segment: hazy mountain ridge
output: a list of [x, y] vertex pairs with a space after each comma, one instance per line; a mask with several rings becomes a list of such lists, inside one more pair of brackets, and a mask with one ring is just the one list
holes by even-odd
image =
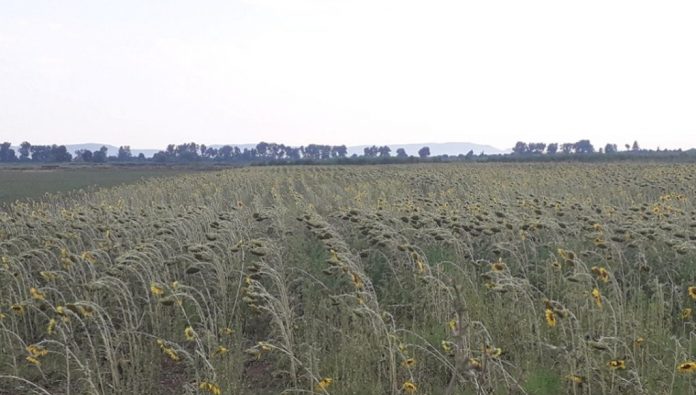
[[[508, 151], [499, 149], [489, 145], [485, 145], [467, 142], [452, 142], [448, 143], [428, 143], [406, 144], [387, 144], [391, 150], [391, 155], [395, 155], [398, 148], [403, 148], [408, 155], [417, 156], [420, 149], [426, 146], [430, 148], [431, 156], [447, 155], [454, 156], [461, 154], [466, 154], [471, 151], [478, 155], [482, 152], [486, 154], [496, 154], [507, 153]], [[356, 154], [363, 155], [363, 149], [373, 145], [360, 145], [348, 147], [348, 155]]]
[[[467, 142], [451, 142], [447, 143], [428, 143], [406, 144], [387, 144], [391, 149], [391, 154], [396, 155], [396, 149], [403, 148], [409, 156], [418, 156], [418, 150], [425, 146], [430, 148], [431, 156], [446, 155], [453, 155], [466, 154], [471, 151], [478, 155], [482, 152], [486, 154], [498, 154], [511, 152], [508, 150], [502, 150], [492, 146]], [[92, 151], [97, 151], [103, 146], [107, 147], [109, 156], [115, 156], [118, 152], [118, 147], [109, 144], [87, 143], [81, 144], [65, 144], [68, 151], [74, 154], [78, 150], [86, 149]], [[131, 151], [134, 156], [138, 156], [141, 152], [147, 157], [152, 157], [155, 153], [165, 149], [135, 148], [131, 147]], [[365, 148], [373, 145], [357, 145], [347, 147], [349, 157], [354, 154], [362, 155]], [[238, 147], [242, 150], [246, 148], [250, 149], [255, 147], [257, 144], [227, 144]], [[206, 146], [217, 148], [221, 147], [225, 144], [214, 144]]]
[[[108, 156], [116, 156], [118, 153], [118, 149], [119, 147], [107, 144], [89, 143], [84, 143], [82, 144], [67, 144], [65, 145], [67, 149], [70, 153], [75, 154], [76, 151], [86, 149], [94, 152], [99, 150], [102, 146], [106, 146], [108, 150], [107, 153]], [[160, 151], [160, 149], [141, 149], [131, 148], [131, 152], [133, 156], [138, 156], [141, 152], [147, 157], [152, 157], [155, 153]]]

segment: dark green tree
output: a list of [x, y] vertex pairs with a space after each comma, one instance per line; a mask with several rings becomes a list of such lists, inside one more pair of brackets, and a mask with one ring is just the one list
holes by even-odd
[[426, 158], [430, 156], [431, 152], [430, 153], [430, 148], [427, 146], [423, 146], [418, 152], [419, 157], [422, 158]]
[[379, 148], [373, 145], [374, 146], [369, 147], [365, 147], [363, 151], [364, 151], [364, 156], [370, 158], [375, 157], [377, 156], [379, 152]]
[[536, 154], [542, 154], [546, 148], [546, 144], [544, 143], [529, 143], [528, 146], [528, 152]]
[[269, 144], [265, 142], [261, 142], [256, 145], [256, 149], [258, 156], [263, 158], [266, 157], [266, 156], [268, 152]]
[[196, 161], [200, 159], [199, 152], [199, 147], [197, 143], [192, 142], [178, 145], [174, 148], [174, 154], [175, 158], [179, 161], [186, 162]]
[[15, 153], [15, 152], [11, 147], [11, 143], [7, 142], [3, 142], [5, 143], [0, 144], [0, 162], [13, 162], [17, 160]]
[[33, 145], [30, 147], [31, 157], [32, 162], [50, 162], [51, 156], [51, 146], [47, 145]]
[[521, 155], [526, 154], [530, 152], [528, 144], [521, 141], [518, 141], [512, 149], [513, 153]]
[[29, 142], [25, 141], [20, 144], [20, 147], [18, 151], [20, 154], [20, 160], [29, 160], [29, 158], [31, 151], [31, 145]]
[[320, 159], [321, 156], [321, 152], [319, 146], [315, 144], [310, 144], [304, 148], [304, 158], [310, 160], [316, 160]]
[[552, 155], [557, 153], [559, 148], [559, 147], [558, 143], [551, 143], [547, 145], [546, 151], [547, 153]]
[[92, 162], [93, 156], [93, 152], [87, 149], [80, 149], [75, 152], [75, 160], [77, 161], [88, 162]]
[[108, 148], [106, 146], [102, 146], [98, 151], [93, 152], [92, 157], [92, 161], [96, 163], [105, 163], [107, 159]]
[[346, 158], [347, 154], [347, 147], [344, 145], [339, 145], [341, 146], [336, 146], [332, 147], [332, 157]]
[[320, 155], [320, 159], [325, 160], [330, 158], [331, 156], [332, 147], [328, 145], [320, 145], [319, 147]]
[[121, 161], [127, 161], [132, 159], [133, 158], [130, 147], [130, 146], [125, 145], [127, 146], [123, 146], [119, 147], [117, 158]]
[[575, 144], [571, 143], [563, 143], [561, 146], [561, 151], [565, 154], [570, 154], [574, 152], [575, 150]]
[[53, 162], [68, 162], [72, 161], [72, 154], [68, 152], [65, 145], [52, 145], [51, 149], [51, 153], [50, 160]]
[[296, 161], [301, 159], [302, 157], [301, 148], [287, 147], [286, 148], [286, 156], [289, 160]]
[[378, 148], [379, 156], [380, 157], [390, 157], [390, 153], [391, 151], [390, 147], [386, 146], [382, 146]]
[[594, 148], [590, 141], [585, 139], [586, 140], [581, 140], [575, 143], [574, 146], [575, 152], [581, 154], [590, 153], [594, 153]]
[[223, 161], [229, 161], [233, 159], [233, 158], [238, 155], [235, 155], [235, 148], [239, 149], [237, 147], [233, 147], [229, 145], [225, 145], [221, 147], [220, 147], [217, 151], [216, 159]]

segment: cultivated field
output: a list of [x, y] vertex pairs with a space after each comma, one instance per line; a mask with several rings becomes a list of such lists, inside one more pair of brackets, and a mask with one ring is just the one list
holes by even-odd
[[696, 166], [644, 164], [598, 165], [454, 165], [248, 168], [153, 179], [134, 184], [72, 195], [69, 199], [15, 205], [0, 214], [0, 393], [83, 394], [545, 394], [688, 394], [696, 392], [696, 287], [696, 175]]
[[16, 166], [8, 165], [0, 165], [0, 204], [12, 202], [16, 200], [29, 198], [34, 199], [44, 197], [46, 193], [69, 192], [78, 189], [87, 189], [93, 187], [107, 187], [136, 181], [145, 178], [178, 174], [193, 170], [182, 166], [176, 167], [159, 166], [159, 167], [139, 165], [133, 166], [57, 166], [23, 165]]

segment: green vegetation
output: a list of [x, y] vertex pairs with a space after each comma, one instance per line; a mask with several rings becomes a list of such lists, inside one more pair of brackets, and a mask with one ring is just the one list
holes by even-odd
[[688, 393], [696, 392], [696, 271], [696, 195], [696, 165], [634, 164], [426, 164], [407, 166], [356, 166], [252, 167], [145, 180], [138, 183], [72, 194], [68, 198], [10, 205], [0, 216], [0, 386], [11, 393], [200, 394], [583, 394], [616, 393], [645, 394]]
[[60, 167], [24, 166], [20, 167], [0, 166], [0, 204], [22, 199], [37, 199], [48, 193], [65, 192], [92, 187], [108, 187], [124, 183], [135, 182], [144, 178], [179, 174], [188, 170], [181, 168], [143, 166], [123, 167], [113, 167], [109, 166], [99, 167], [94, 166], [78, 167]]
[[572, 143], [527, 143], [520, 141], [515, 144], [510, 154], [476, 154], [473, 150], [455, 155], [431, 155], [430, 147], [424, 146], [417, 151], [418, 156], [409, 155], [404, 148], [398, 148], [394, 156], [389, 146], [368, 146], [363, 148], [363, 152], [350, 155], [345, 145], [326, 145], [310, 144], [306, 146], [292, 147], [284, 144], [261, 142], [252, 147], [242, 147], [227, 145], [214, 147], [196, 143], [168, 144], [165, 150], [156, 152], [150, 159], [142, 153], [134, 155], [129, 146], [119, 146], [117, 155], [108, 156], [108, 147], [104, 146], [94, 152], [86, 149], [77, 149], [74, 156], [62, 145], [33, 145], [25, 141], [18, 147], [19, 157], [9, 142], [0, 144], [0, 163], [59, 163], [74, 162], [82, 164], [125, 163], [130, 165], [216, 163], [242, 165], [305, 165], [328, 164], [353, 165], [462, 162], [590, 162], [652, 161], [686, 163], [696, 163], [696, 149], [682, 150], [642, 150], [636, 140], [633, 145], [625, 144], [626, 151], [619, 151], [617, 144], [609, 144], [596, 150], [590, 141], [585, 139]]

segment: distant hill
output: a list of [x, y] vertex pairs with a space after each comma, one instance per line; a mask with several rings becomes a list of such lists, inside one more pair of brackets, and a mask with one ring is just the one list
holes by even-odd
[[[388, 144], [391, 150], [391, 154], [395, 156], [397, 148], [403, 148], [409, 156], [417, 156], [420, 149], [425, 146], [430, 148], [431, 156], [448, 155], [455, 156], [461, 154], [466, 154], [472, 150], [477, 155], [483, 152], [486, 154], [500, 154], [510, 152], [487, 145], [484, 145], [466, 142], [453, 142], [449, 143], [430, 143], [408, 144]], [[363, 155], [363, 149], [369, 145], [347, 147], [349, 156], [353, 154]]]
[[[90, 143], [83, 144], [75, 144], [65, 145], [68, 151], [74, 154], [76, 151], [84, 149], [92, 151], [98, 151], [102, 146], [106, 146], [108, 150], [107, 155], [110, 156], [116, 156], [118, 153], [118, 147], [111, 145], [106, 144]], [[162, 149], [138, 149], [132, 148], [131, 152], [134, 156], [138, 156], [141, 152], [147, 157], [151, 157], [157, 152]]]
[[[483, 152], [486, 154], [498, 154], [511, 152], [508, 150], [503, 150], [487, 145], [465, 142], [452, 142], [448, 143], [430, 143], [408, 144], [389, 144], [393, 156], [398, 148], [404, 148], [408, 155], [417, 156], [418, 150], [425, 146], [430, 147], [431, 156], [444, 155], [454, 155], [465, 154], [472, 150], [477, 155]], [[70, 144], [66, 145], [67, 150], [73, 154], [79, 150], [86, 149], [92, 151], [97, 151], [103, 146], [107, 147], [109, 156], [116, 156], [118, 153], [118, 147], [112, 145], [95, 143], [85, 143], [83, 144]], [[131, 148], [132, 155], [137, 156], [142, 153], [147, 157], [152, 157], [155, 153], [164, 149], [165, 147], [159, 149], [137, 148]], [[348, 146], [348, 156], [355, 154], [360, 155], [364, 154], [364, 148], [372, 145], [359, 145], [357, 146]], [[239, 147], [242, 151], [245, 147], [249, 149], [254, 148], [257, 144], [228, 144]], [[221, 144], [211, 144], [210, 147], [218, 148], [224, 146]], [[12, 147], [16, 149], [19, 147]]]
[[118, 147], [106, 144], [90, 143], [85, 143], [83, 144], [66, 144], [67, 151], [73, 154], [77, 151], [85, 149], [93, 152], [99, 150], [102, 146], [106, 146], [108, 149], [107, 155], [117, 155], [118, 151]]

